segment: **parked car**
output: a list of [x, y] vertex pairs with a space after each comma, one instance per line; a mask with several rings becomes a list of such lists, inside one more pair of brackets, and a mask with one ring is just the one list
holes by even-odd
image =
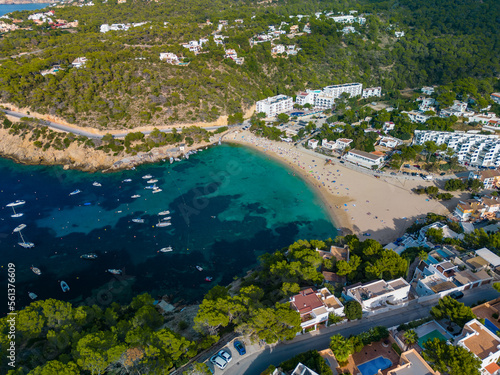
[[218, 354], [216, 355], [215, 355], [210, 358], [210, 362], [221, 369], [221, 370], [225, 369], [227, 365], [227, 361], [222, 357]]
[[237, 340], [234, 342], [234, 346], [237, 351], [240, 355], [242, 355], [246, 354], [246, 350], [242, 343], [239, 341]]
[[232, 357], [231, 355], [228, 351], [224, 350], [220, 350], [222, 351], [219, 351], [218, 356], [222, 357], [228, 364], [232, 359]]
[[447, 175], [445, 174], [447, 173], [443, 172], [439, 174], [441, 175], [439, 176], [442, 176]]
[[339, 162], [343, 164], [346, 163], [342, 160]]
[[452, 298], [457, 300], [463, 297], [464, 295], [461, 291], [457, 291], [450, 294], [451, 299]]
[[392, 175], [397, 175], [397, 173], [393, 172], [389, 173]]
[[363, 233], [363, 236], [371, 236], [371, 234], [369, 233]]

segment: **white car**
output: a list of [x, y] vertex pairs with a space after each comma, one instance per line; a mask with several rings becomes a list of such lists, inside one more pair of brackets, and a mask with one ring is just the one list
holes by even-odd
[[215, 355], [210, 358], [210, 362], [218, 367], [222, 370], [226, 367], [228, 362], [222, 357], [218, 354], [216, 355]]
[[228, 364], [232, 359], [232, 357], [230, 353], [224, 350], [221, 350], [218, 354], [218, 356], [222, 357]]

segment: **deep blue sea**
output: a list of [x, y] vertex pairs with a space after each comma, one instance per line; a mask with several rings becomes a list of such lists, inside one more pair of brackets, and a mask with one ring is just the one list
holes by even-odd
[[39, 4], [32, 3], [30, 4], [0, 4], [0, 16], [1, 16], [8, 13], [16, 11], [31, 10], [35, 10], [44, 8], [48, 6], [50, 4], [46, 3], [39, 3]]
[[[36, 293], [39, 299], [52, 298], [98, 304], [104, 307], [111, 302], [127, 303], [134, 295], [147, 291], [157, 298], [167, 294], [172, 302], [189, 303], [200, 301], [205, 293], [216, 284], [225, 285], [257, 264], [257, 256], [286, 246], [298, 239], [323, 239], [335, 237], [336, 232], [314, 191], [286, 167], [260, 153], [241, 146], [219, 145], [200, 152], [187, 160], [140, 166], [136, 169], [108, 174], [98, 173], [93, 174], [63, 169], [56, 166], [25, 166], [0, 158], [0, 248], [1, 254], [0, 285], [7, 285], [7, 263], [15, 263], [17, 307], [21, 308], [30, 302], [28, 292]], [[21, 223], [27, 224], [22, 233], [26, 240], [36, 244], [33, 249], [19, 247], [20, 236], [12, 230]], [[12, 209], [5, 205], [16, 200], [25, 200], [26, 204], [18, 209], [24, 216], [12, 219]], [[171, 227], [155, 227], [161, 217], [157, 214], [165, 210], [171, 211]], [[163, 191], [156, 194], [145, 188], [149, 183], [141, 177], [151, 174]], [[79, 255], [92, 252], [99, 254], [97, 260], [82, 260]], [[116, 277], [105, 271], [110, 268], [123, 270], [123, 275]], [[71, 291], [62, 293], [59, 280], [67, 281]], [[32, 265], [41, 269], [43, 275], [37, 276], [30, 269]], [[160, 248], [173, 246], [173, 252], [159, 253]], [[133, 223], [132, 218], [144, 218], [144, 223]], [[78, 195], [68, 195], [76, 189], [82, 190]], [[212, 282], [204, 281], [207, 276], [214, 277]], [[94, 181], [101, 183], [101, 187], [92, 186]], [[142, 195], [137, 200], [130, 197], [136, 194]], [[5, 313], [7, 302], [0, 310]], [[203, 271], [198, 271], [195, 266], [203, 267]]]

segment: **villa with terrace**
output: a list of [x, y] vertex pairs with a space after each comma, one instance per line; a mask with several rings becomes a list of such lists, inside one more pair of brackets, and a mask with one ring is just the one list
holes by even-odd
[[482, 361], [480, 370], [483, 375], [497, 375], [500, 371], [500, 367], [497, 363], [500, 359], [500, 338], [493, 333], [476, 319], [474, 319], [465, 324], [461, 335], [455, 340], [455, 345], [460, 346], [472, 353]]
[[400, 359], [399, 366], [389, 371], [387, 375], [439, 375], [439, 372], [434, 371], [430, 366], [415, 349], [412, 349], [402, 353]]
[[327, 288], [323, 288], [319, 291], [315, 291], [311, 288], [302, 290], [299, 294], [292, 296], [290, 300], [291, 308], [300, 313], [302, 332], [306, 330], [316, 330], [319, 325], [322, 324], [328, 325], [328, 318], [331, 313], [340, 316], [344, 316], [344, 306]]
[[344, 295], [346, 299], [353, 299], [360, 303], [364, 312], [370, 312], [377, 309], [384, 308], [391, 308], [408, 301], [410, 290], [410, 285], [402, 278], [401, 278], [390, 281], [380, 280], [374, 281], [364, 284], [358, 283], [344, 288], [343, 296]]

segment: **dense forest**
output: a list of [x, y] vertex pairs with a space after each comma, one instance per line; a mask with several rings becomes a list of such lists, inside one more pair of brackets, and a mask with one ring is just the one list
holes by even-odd
[[[293, 95], [306, 88], [317, 89], [330, 84], [357, 81], [369, 86], [380, 85], [389, 93], [396, 89], [433, 84], [447, 84], [466, 77], [482, 78], [498, 76], [500, 65], [498, 58], [500, 8], [495, 0], [392, 1], [278, 1], [264, 6], [252, 1], [235, 1], [221, 0], [209, 3], [193, 0], [181, 3], [171, 0], [161, 0], [157, 2], [131, 1], [121, 4], [110, 1], [87, 7], [68, 6], [55, 9], [55, 18], [80, 22], [76, 30], [53, 29], [46, 24], [36, 25], [27, 20], [27, 12], [15, 12], [13, 16], [26, 21], [18, 25], [30, 28], [4, 34], [0, 40], [0, 56], [6, 57], [0, 68], [0, 94], [2, 101], [28, 107], [39, 112], [54, 114], [81, 125], [109, 128], [213, 121], [222, 115], [241, 114], [258, 100], [278, 93]], [[294, 56], [272, 58], [270, 41], [250, 47], [250, 39], [272, 26], [279, 27], [282, 22], [288, 22], [283, 26], [287, 33], [292, 25], [298, 25], [300, 32], [308, 22], [312, 33], [284, 34], [275, 43], [298, 46], [301, 50]], [[316, 18], [314, 14], [322, 11], [347, 13], [354, 9], [366, 16], [366, 25], [353, 24], [357, 32], [344, 35], [341, 31], [344, 26], [323, 15]], [[146, 22], [144, 25], [124, 31], [98, 32], [101, 24]], [[159, 60], [159, 52], [174, 52], [190, 65], [173, 66]], [[196, 55], [179, 44], [208, 37], [202, 53]], [[228, 20], [228, 25], [219, 33], [227, 37], [223, 46], [215, 44], [213, 36], [221, 19]], [[236, 65], [232, 60], [224, 58], [224, 48], [236, 49], [238, 56], [246, 58], [243, 65]], [[70, 68], [70, 63], [81, 55], [89, 59], [85, 68]], [[40, 76], [40, 70], [51, 68], [55, 63], [62, 68], [54, 75]], [[399, 39], [394, 36], [394, 30], [405, 31], [405, 36]], [[23, 52], [35, 52], [14, 58], [8, 58]], [[289, 18], [299, 14], [311, 16], [307, 18]], [[234, 19], [242, 19], [243, 23], [235, 23]]]

